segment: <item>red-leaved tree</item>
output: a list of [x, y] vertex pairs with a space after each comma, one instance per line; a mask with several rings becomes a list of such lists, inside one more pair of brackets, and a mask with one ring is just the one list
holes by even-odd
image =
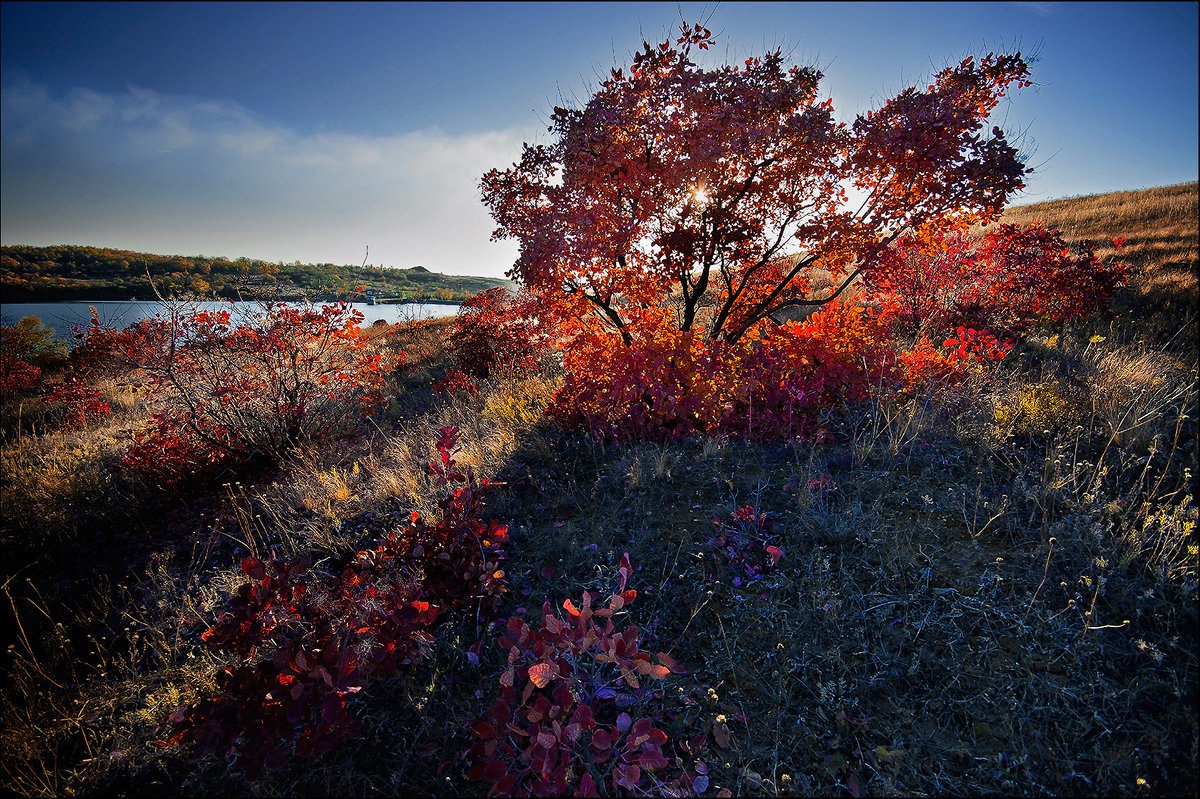
[[[691, 60], [693, 51], [710, 46], [710, 33], [700, 26], [682, 28], [680, 38], [637, 52], [628, 71], [615, 68], [582, 109], [554, 108], [551, 145], [526, 145], [519, 161], [482, 177], [483, 199], [497, 223], [494, 239], [516, 239], [521, 255], [509, 274], [536, 297], [542, 317], [563, 337], [568, 375], [551, 411], [568, 424], [615, 437], [671, 437], [715, 429], [758, 435], [815, 432], [805, 417], [832, 399], [862, 398], [864, 386], [886, 383], [891, 366], [874, 353], [884, 326], [873, 325], [865, 341], [825, 346], [810, 335], [821, 327], [775, 325], [787, 310], [832, 304], [862, 272], [891, 264], [890, 245], [907, 233], [923, 241], [997, 219], [1011, 194], [1021, 187], [1025, 168], [999, 128], [983, 133], [987, 117], [1010, 87], [1028, 85], [1028, 67], [1019, 54], [971, 58], [940, 72], [926, 88], [910, 88], [848, 125], [836, 121], [831, 100], [819, 101], [817, 69], [786, 67], [779, 49], [739, 65], [704, 70]], [[814, 271], [833, 281], [818, 291]], [[852, 317], [837, 309], [827, 319]]]
[[[786, 66], [779, 49], [741, 65], [704, 70], [691, 60], [693, 48], [708, 49], [711, 34], [700, 26], [684, 27], [678, 40], [638, 51], [629, 70], [615, 69], [582, 109], [554, 108], [551, 145], [526, 145], [521, 159], [508, 169], [489, 171], [482, 179], [483, 198], [497, 223], [494, 239], [515, 239], [520, 245], [520, 258], [509, 273], [563, 320], [609, 327], [631, 345], [635, 320], [665, 314], [680, 331], [702, 330], [707, 339], [736, 342], [757, 324], [788, 307], [827, 303], [906, 230], [926, 236], [997, 218], [1010, 195], [1022, 186], [1023, 165], [999, 128], [981, 134], [989, 114], [1010, 86], [1028, 84], [1028, 67], [1019, 53], [970, 59], [942, 71], [925, 89], [910, 88], [848, 125], [836, 121], [831, 100], [818, 101], [819, 70]], [[835, 290], [813, 298], [808, 276], [817, 267], [835, 275]], [[847, 205], [847, 186], [863, 197], [857, 209]]]

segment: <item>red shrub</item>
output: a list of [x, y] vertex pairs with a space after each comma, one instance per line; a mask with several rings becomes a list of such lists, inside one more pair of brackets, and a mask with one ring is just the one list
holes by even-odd
[[73, 334], [76, 342], [68, 357], [67, 368], [74, 373], [86, 379], [99, 372], [116, 368], [126, 372], [130, 364], [123, 362], [121, 357], [134, 343], [134, 333], [130, 330], [118, 330], [110, 326], [101, 325], [96, 307], [91, 307], [92, 318], [86, 328], [79, 326], [73, 327]]
[[314, 308], [265, 303], [260, 317], [233, 322], [229, 311], [177, 312], [136, 323], [110, 342], [118, 357], [141, 370], [150, 398], [167, 406], [155, 415], [155, 426], [142, 433], [125, 465], [169, 474], [188, 464], [171, 462], [149, 463], [140, 456], [157, 450], [164, 456], [207, 449], [200, 459], [211, 463], [279, 459], [303, 440], [329, 436], [347, 427], [361, 413], [368, 413], [376, 404], [391, 358], [373, 352], [358, 332], [362, 315], [342, 303]]
[[[635, 717], [621, 709], [653, 695], [641, 685], [644, 679], [663, 679], [684, 669], [666, 653], [650, 654], [639, 649], [639, 629], [634, 625], [619, 631], [612, 618], [631, 604], [638, 593], [625, 587], [632, 570], [627, 554], [621, 558], [619, 584], [605, 607], [592, 607], [598, 596], [586, 591], [578, 608], [569, 598], [563, 604], [566, 616], [555, 615], [549, 602], [543, 603], [541, 627], [534, 629], [518, 617], [511, 617], [498, 645], [508, 650], [508, 666], [499, 678], [500, 698], [472, 728], [476, 741], [466, 755], [472, 764], [468, 777], [490, 784], [489, 796], [646, 795], [652, 792], [680, 796], [696, 796], [708, 787], [707, 767], [696, 760], [707, 738], [701, 733], [679, 745], [677, 754], [667, 747], [669, 740], [653, 718]], [[675, 755], [686, 755], [692, 767], [687, 770]]]
[[942, 330], [964, 325], [1017, 334], [1040, 322], [1057, 326], [1107, 308], [1117, 289], [1128, 278], [1128, 268], [1120, 262], [1101, 263], [1094, 253], [1094, 246], [1083, 244], [1072, 251], [1058, 232], [1037, 224], [1024, 228], [1003, 224], [976, 240], [964, 234], [936, 235], [921, 243], [911, 237], [901, 240], [887, 257], [879, 259], [865, 271], [868, 287], [877, 297], [895, 306], [899, 320], [917, 331]]
[[460, 369], [456, 367], [448, 370], [442, 378], [434, 383], [433, 387], [435, 391], [448, 394], [460, 393], [471, 395], [478, 393], [478, 385], [465, 373]]
[[42, 369], [21, 358], [0, 356], [0, 391], [7, 392], [16, 392], [31, 391], [37, 388], [40, 384]]
[[113, 410], [108, 402], [99, 399], [100, 391], [75, 377], [71, 376], [63, 382], [50, 388], [46, 394], [46, 400], [53, 402], [61, 402], [65, 405], [64, 423], [70, 426], [78, 427], [110, 415]]
[[487, 377], [494, 372], [532, 367], [540, 350], [545, 346], [545, 336], [539, 329], [536, 305], [532, 296], [524, 293], [515, 295], [499, 286], [477, 294], [462, 303], [450, 336], [451, 350], [462, 370], [477, 377]]
[[343, 741], [360, 736], [362, 724], [347, 710], [347, 699], [371, 682], [421, 658], [433, 640], [428, 631], [446, 611], [472, 605], [478, 613], [489, 612], [507, 584], [498, 568], [508, 528], [498, 523], [480, 521], [482, 484], [456, 466], [458, 430], [443, 427], [436, 443], [440, 459], [429, 467], [447, 491], [441, 502], [442, 519], [429, 526], [414, 512], [410, 528], [391, 533], [376, 548], [362, 552], [333, 579], [321, 580], [310, 574], [311, 557], [290, 563], [247, 556], [240, 566], [249, 581], [241, 585], [224, 614], [203, 636], [210, 649], [235, 655], [239, 662], [224, 669], [218, 679], [218, 693], [173, 714], [171, 743], [193, 742], [199, 751], [217, 751], [229, 758], [235, 755], [249, 779], [256, 779], [264, 766], [278, 769], [286, 762], [291, 744], [297, 757], [318, 758]]
[[548, 412], [565, 426], [583, 429], [594, 435], [621, 440], [677, 438], [707, 432], [762, 438], [818, 435], [815, 418], [822, 409], [844, 402], [857, 402], [896, 380], [895, 356], [888, 346], [888, 317], [884, 314], [833, 303], [804, 322], [784, 326], [764, 325], [734, 346], [724, 341], [707, 342], [694, 332], [681, 332], [669, 325], [648, 323], [633, 329], [632, 343], [625, 345], [616, 333], [585, 332], [570, 343], [565, 356], [566, 378]]

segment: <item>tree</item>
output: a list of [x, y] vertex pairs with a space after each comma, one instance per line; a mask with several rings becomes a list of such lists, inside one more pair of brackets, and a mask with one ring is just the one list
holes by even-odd
[[60, 340], [54, 338], [54, 329], [46, 325], [37, 316], [25, 316], [12, 326], [4, 326], [0, 332], [0, 350], [15, 358], [23, 359], [40, 365], [57, 364], [65, 360], [66, 354], [65, 344]]
[[[521, 255], [509, 274], [533, 293], [557, 320], [607, 328], [629, 347], [635, 340], [630, 328], [666, 319], [679, 330], [734, 344], [759, 323], [790, 307], [829, 303], [906, 232], [922, 238], [996, 219], [1011, 194], [1022, 186], [1023, 165], [999, 128], [981, 136], [987, 116], [1012, 84], [1028, 85], [1028, 68], [1020, 53], [971, 59], [941, 71], [926, 89], [910, 88], [848, 125], [834, 120], [832, 100], [818, 101], [819, 70], [786, 67], [779, 49], [741, 65], [704, 70], [691, 61], [692, 48], [708, 49], [711, 35], [703, 26], [683, 26], [679, 39], [636, 52], [629, 72], [615, 68], [583, 109], [554, 108], [551, 145], [525, 145], [521, 158], [508, 169], [489, 171], [481, 181], [483, 198], [497, 224], [493, 239], [516, 239]], [[809, 274], [818, 267], [835, 275], [835, 288], [824, 297], [811, 297]], [[847, 210], [848, 187], [863, 195], [859, 208]]]

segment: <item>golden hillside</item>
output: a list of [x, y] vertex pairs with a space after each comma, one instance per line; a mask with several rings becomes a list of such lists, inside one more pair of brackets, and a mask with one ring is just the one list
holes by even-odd
[[1023, 225], [1038, 221], [1062, 231], [1068, 242], [1087, 240], [1098, 243], [1097, 254], [1104, 259], [1117, 254], [1110, 240], [1124, 236], [1127, 240], [1119, 255], [1135, 268], [1128, 300], [1136, 311], [1154, 312], [1176, 308], [1186, 315], [1189, 309], [1194, 316], [1198, 295], [1200, 264], [1200, 184], [1194, 182], [1172, 186], [1063, 199], [1009, 208], [1001, 221]]

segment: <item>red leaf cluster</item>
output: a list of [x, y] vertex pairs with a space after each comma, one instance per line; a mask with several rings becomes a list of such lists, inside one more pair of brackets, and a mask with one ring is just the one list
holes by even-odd
[[[664, 749], [669, 739], [651, 717], [634, 717], [623, 708], [662, 694], [642, 688], [644, 678], [661, 679], [684, 668], [666, 653], [651, 654], [640, 650], [637, 626], [619, 629], [613, 619], [635, 600], [637, 591], [625, 588], [632, 570], [626, 553], [619, 566], [619, 583], [605, 606], [593, 606], [599, 595], [586, 591], [578, 607], [569, 599], [562, 604], [567, 615], [557, 615], [548, 601], [543, 605], [541, 626], [535, 629], [518, 617], [510, 618], [498, 644], [508, 650], [508, 663], [499, 680], [501, 697], [472, 729], [476, 741], [467, 754], [472, 766], [467, 776], [490, 784], [489, 796], [551, 796], [646, 795], [651, 788], [682, 796], [696, 795], [707, 787], [706, 766], [698, 761], [684, 771]], [[694, 760], [705, 743], [702, 734], [680, 749]]]
[[488, 613], [507, 586], [499, 566], [508, 529], [497, 522], [484, 523], [478, 515], [482, 507], [479, 484], [455, 465], [458, 430], [444, 427], [437, 443], [439, 459], [432, 467], [447, 492], [440, 502], [443, 517], [431, 526], [414, 512], [410, 526], [391, 533], [373, 549], [363, 551], [334, 578], [321, 579], [310, 572], [311, 557], [290, 563], [247, 556], [240, 565], [248, 581], [242, 584], [217, 623], [203, 635], [209, 648], [236, 656], [239, 664], [226, 667], [218, 677], [218, 693], [174, 714], [172, 743], [194, 742], [197, 749], [234, 757], [250, 779], [256, 779], [263, 767], [281, 768], [293, 743], [296, 757], [318, 758], [343, 741], [360, 736], [362, 724], [347, 710], [347, 697], [423, 656], [433, 640], [428, 630], [448, 611], [469, 605]]
[[1036, 224], [1024, 228], [1003, 224], [977, 239], [962, 233], [934, 235], [922, 241], [914, 237], [903, 238], [892, 251], [865, 271], [867, 283], [875, 297], [896, 307], [898, 321], [916, 332], [930, 333], [962, 326], [986, 329], [1004, 335], [1018, 335], [1038, 324], [1057, 326], [1107, 309], [1117, 289], [1128, 279], [1128, 267], [1120, 261], [1100, 262], [1092, 245], [1084, 244], [1072, 251], [1059, 232]]
[[758, 580], [775, 569], [784, 554], [782, 549], [769, 543], [772, 536], [770, 513], [758, 512], [751, 506], [745, 506], [732, 513], [728, 523], [723, 523], [718, 519], [713, 520], [719, 528], [706, 544], [713, 549], [721, 568], [735, 587], [740, 587], [746, 582]]
[[99, 390], [72, 375], [61, 383], [48, 388], [45, 395], [46, 399], [51, 402], [62, 402], [65, 408], [63, 420], [66, 425], [72, 427], [80, 427], [110, 415], [112, 411], [111, 405], [106, 401], [101, 400]]
[[89, 330], [88, 347], [96, 337], [95, 357], [115, 350], [115, 357], [137, 370], [151, 401], [160, 405], [152, 427], [138, 434], [123, 464], [129, 468], [150, 473], [167, 483], [199, 464], [277, 461], [304, 440], [329, 436], [348, 426], [361, 413], [369, 413], [378, 401], [377, 394], [395, 357], [375, 352], [357, 327], [363, 317], [344, 303], [314, 307], [264, 303], [260, 316], [235, 323], [229, 311], [178, 311], [141, 321], [115, 336]]
[[531, 368], [535, 364], [538, 353], [546, 346], [546, 336], [540, 327], [536, 299], [526, 292], [515, 294], [498, 286], [479, 293], [463, 302], [456, 317], [450, 337], [450, 348], [461, 370], [474, 377], [488, 377], [494, 373]]
[[764, 439], [780, 436], [820, 438], [819, 411], [844, 402], [858, 402], [899, 381], [895, 354], [890, 348], [888, 316], [835, 302], [801, 322], [783, 326], [763, 324], [735, 345], [722, 341], [706, 342], [693, 332], [681, 332], [666, 324], [635, 329], [629, 346], [612, 333], [582, 333], [568, 347], [564, 359], [567, 375], [548, 412], [565, 426], [583, 429], [595, 436], [618, 440], [673, 439], [707, 432]]

